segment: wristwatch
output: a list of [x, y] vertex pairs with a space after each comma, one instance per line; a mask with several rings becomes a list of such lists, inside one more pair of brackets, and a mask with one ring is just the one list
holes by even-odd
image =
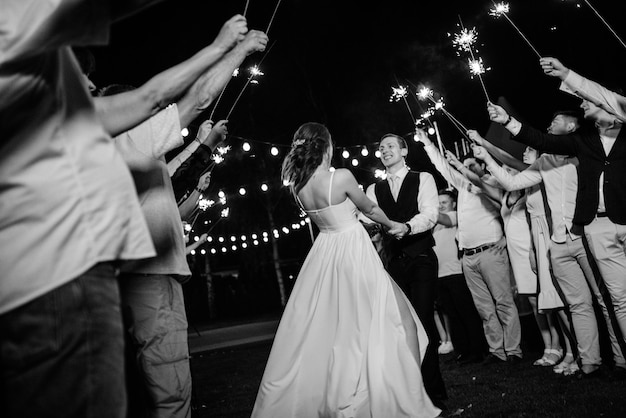
[[403, 224], [408, 228], [407, 234], [405, 235], [410, 235], [412, 231], [412, 229], [409, 223], [408, 222], [406, 223]]

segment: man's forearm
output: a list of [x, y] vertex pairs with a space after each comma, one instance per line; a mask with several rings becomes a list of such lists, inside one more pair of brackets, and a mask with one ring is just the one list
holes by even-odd
[[[99, 98], [95, 102], [96, 110], [106, 130], [113, 136], [133, 128], [180, 98], [203, 73], [225, 54], [226, 50], [222, 45], [211, 44], [186, 61], [156, 75], [138, 89], [123, 94]], [[189, 122], [183, 124], [181, 112], [181, 126], [186, 127]]]

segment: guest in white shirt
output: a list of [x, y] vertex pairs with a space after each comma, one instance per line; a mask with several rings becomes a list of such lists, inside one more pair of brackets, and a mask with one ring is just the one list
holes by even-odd
[[476, 307], [482, 319], [484, 332], [489, 346], [490, 355], [484, 360], [486, 364], [508, 361], [512, 363], [520, 362], [522, 355], [521, 344], [521, 327], [511, 284], [511, 274], [505, 239], [503, 235], [500, 218], [499, 204], [491, 199], [480, 189], [470, 182], [466, 176], [456, 170], [461, 169], [465, 173], [483, 178], [488, 184], [493, 182], [484, 171], [484, 165], [472, 158], [468, 158], [454, 171], [425, 133], [418, 129], [417, 134], [419, 139], [424, 145], [424, 149], [436, 168], [458, 192], [458, 237], [459, 247], [463, 252], [463, 270]]

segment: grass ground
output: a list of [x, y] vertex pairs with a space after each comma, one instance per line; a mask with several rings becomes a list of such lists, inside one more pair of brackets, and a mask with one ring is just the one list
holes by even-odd
[[[609, 368], [603, 369], [602, 377], [583, 380], [555, 375], [550, 368], [533, 367], [532, 363], [540, 354], [527, 351], [524, 361], [516, 365], [500, 364], [485, 366], [478, 364], [459, 366], [453, 360], [454, 354], [441, 356], [441, 369], [449, 394], [447, 416], [457, 416], [466, 418], [503, 417], [519, 418], [526, 417], [558, 417], [577, 418], [600, 417], [626, 417], [626, 380], [622, 380]], [[266, 342], [195, 354], [191, 363], [194, 382], [194, 418], [215, 417], [249, 417], [252, 409], [258, 387], [272, 343]]]

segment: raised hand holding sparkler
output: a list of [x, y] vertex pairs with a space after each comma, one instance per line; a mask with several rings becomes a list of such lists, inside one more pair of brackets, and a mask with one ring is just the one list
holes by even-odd
[[505, 18], [518, 33], [538, 57], [541, 58], [541, 55], [528, 39], [521, 31], [513, 21], [509, 18], [508, 14], [510, 10], [509, 4], [504, 2], [496, 3], [492, 0], [493, 5], [494, 3], [494, 8], [489, 10], [489, 14], [497, 18], [504, 16]]

